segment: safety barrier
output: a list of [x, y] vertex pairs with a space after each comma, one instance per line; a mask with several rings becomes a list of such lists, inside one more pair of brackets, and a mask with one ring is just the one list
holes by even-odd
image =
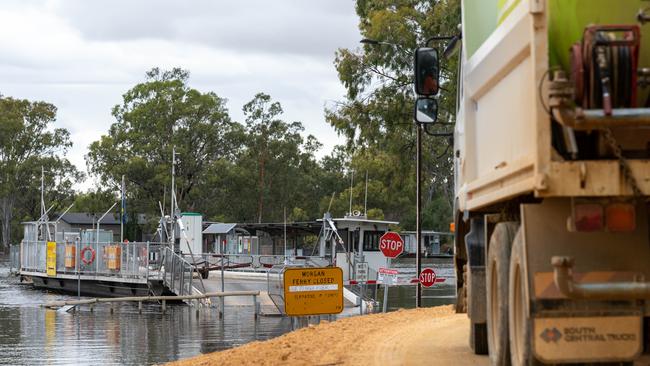
[[[163, 284], [178, 296], [194, 295], [193, 282], [194, 266], [180, 255], [176, 253], [168, 247], [164, 247], [162, 251], [162, 266], [161, 271]], [[206, 292], [202, 287], [198, 292]]]
[[[56, 242], [56, 264], [55, 268], [57, 274], [75, 274], [127, 278], [141, 278], [148, 279], [152, 274], [156, 276], [160, 265], [160, 252], [161, 244], [148, 242], [114, 243], [95, 242], [91, 243], [76, 241], [66, 241], [64, 242]], [[21, 271], [47, 273], [47, 241], [23, 241], [17, 250]]]
[[20, 269], [20, 245], [10, 245], [10, 273], [13, 274], [19, 273]]

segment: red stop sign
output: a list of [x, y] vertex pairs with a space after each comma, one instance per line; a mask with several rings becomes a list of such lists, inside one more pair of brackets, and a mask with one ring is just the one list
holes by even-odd
[[394, 258], [400, 255], [404, 250], [404, 241], [398, 233], [394, 232], [387, 232], [380, 237], [379, 248], [385, 257]]
[[432, 268], [426, 268], [420, 273], [419, 280], [422, 286], [426, 287], [430, 287], [433, 286], [436, 281], [436, 275]]

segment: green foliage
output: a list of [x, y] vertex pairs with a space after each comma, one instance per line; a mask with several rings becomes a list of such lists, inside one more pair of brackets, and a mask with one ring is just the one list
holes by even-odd
[[64, 209], [71, 202], [73, 182], [83, 179], [83, 175], [63, 156], [72, 145], [68, 131], [61, 128], [51, 128], [56, 119], [56, 106], [45, 102], [36, 102], [0, 96], [0, 230], [2, 234], [2, 248], [18, 239], [14, 233], [19, 231], [20, 221], [34, 220], [41, 216], [40, 209], [41, 167], [45, 169], [44, 182], [46, 203], [54, 205], [52, 212]]
[[[336, 55], [335, 64], [340, 79], [347, 91], [347, 99], [326, 111], [326, 119], [339, 133], [346, 137], [346, 151], [351, 155], [351, 168], [358, 172], [369, 171], [368, 207], [381, 208], [387, 219], [402, 221], [404, 228], [413, 229], [415, 221], [415, 198], [416, 129], [412, 120], [415, 97], [413, 90], [413, 49], [423, 45], [428, 37], [455, 35], [460, 21], [460, 6], [458, 0], [357, 0], [356, 9], [360, 19], [360, 30], [363, 37], [393, 44], [366, 45], [356, 50], [340, 49]], [[451, 203], [453, 199], [452, 158], [451, 140], [438, 137], [430, 137], [425, 134], [423, 144], [423, 192], [425, 209], [423, 219], [426, 228], [445, 226], [451, 219]], [[457, 60], [442, 60], [439, 122], [454, 123]], [[353, 201], [358, 203], [363, 190], [363, 181], [352, 188]], [[340, 210], [349, 191], [338, 196], [333, 206]], [[451, 132], [451, 127], [438, 125], [429, 132]], [[445, 44], [435, 44], [442, 48]]]
[[122, 175], [126, 176], [128, 205], [135, 212], [149, 214], [153, 219], [159, 215], [158, 201], [169, 202], [172, 150], [174, 146], [179, 154], [176, 170], [176, 189], [179, 205], [182, 210], [201, 212], [208, 220], [238, 222], [269, 221], [282, 222], [286, 206], [291, 220], [304, 220], [320, 217], [319, 200], [326, 193], [339, 188], [338, 178], [343, 176], [339, 162], [344, 158], [340, 151], [319, 161], [313, 156], [322, 145], [311, 135], [303, 137], [304, 128], [301, 122], [287, 122], [282, 119], [282, 106], [268, 95], [260, 93], [243, 106], [245, 121], [240, 123], [231, 120], [225, 107], [225, 100], [210, 92], [202, 93], [188, 86], [189, 75], [187, 71], [176, 69], [169, 71], [154, 69], [147, 73], [147, 80], [124, 93], [123, 102], [112, 110], [116, 121], [105, 135], [91, 145], [87, 159], [88, 169], [110, 188], [117, 190]]
[[155, 68], [147, 73], [146, 81], [135, 86], [124, 94], [122, 104], [115, 106], [112, 113], [116, 120], [105, 135], [90, 145], [86, 159], [90, 173], [98, 176], [104, 186], [117, 191], [123, 175], [127, 178], [127, 198], [135, 211], [153, 214], [159, 212], [158, 201], [170, 202], [170, 179], [172, 167], [172, 152], [175, 147], [177, 155], [176, 176], [176, 193], [179, 206], [191, 211], [199, 210], [204, 203], [204, 198], [196, 192], [206, 189], [205, 184], [210, 181], [207, 172], [215, 172], [221, 164], [235, 156], [242, 137], [241, 126], [231, 121], [223, 99], [211, 92], [203, 93], [186, 85], [190, 74], [180, 68], [165, 72]]
[[[97, 188], [94, 190], [89, 190], [86, 192], [77, 194], [74, 200], [74, 205], [71, 211], [78, 212], [83, 212], [100, 215], [104, 213], [111, 205], [120, 199], [114, 192]], [[119, 213], [119, 206], [118, 211]]]

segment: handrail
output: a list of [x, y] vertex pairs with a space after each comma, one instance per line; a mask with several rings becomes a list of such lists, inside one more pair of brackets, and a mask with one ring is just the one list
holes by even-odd
[[[162, 275], [163, 284], [178, 296], [193, 295], [193, 280], [194, 266], [191, 264], [180, 255], [176, 253], [169, 247], [163, 247], [163, 255], [164, 271]], [[200, 294], [202, 292], [197, 289]]]

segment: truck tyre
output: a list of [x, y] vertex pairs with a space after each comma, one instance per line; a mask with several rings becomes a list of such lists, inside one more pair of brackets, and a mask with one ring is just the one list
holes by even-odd
[[484, 323], [472, 323], [470, 327], [470, 346], [476, 355], [484, 355], [488, 354], [487, 331], [487, 325]]
[[532, 321], [527, 317], [526, 308], [528, 300], [525, 291], [525, 282], [527, 278], [524, 267], [524, 238], [521, 228], [515, 237], [513, 245], [510, 264], [509, 293], [508, 301], [509, 303], [509, 322], [510, 342], [511, 364], [514, 366], [525, 366], [542, 365], [534, 357], [532, 349]]
[[519, 225], [515, 222], [503, 222], [496, 225], [489, 242], [488, 251], [486, 277], [487, 307], [487, 322], [489, 357], [491, 365], [506, 366], [510, 364], [508, 328], [508, 289], [511, 248], [513, 240]]

